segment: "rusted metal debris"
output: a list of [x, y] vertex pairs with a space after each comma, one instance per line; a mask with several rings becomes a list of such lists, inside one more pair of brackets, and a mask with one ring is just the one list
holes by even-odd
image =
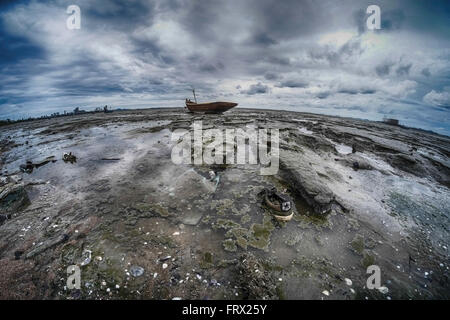
[[278, 220], [283, 221], [288, 221], [292, 219], [293, 213], [292, 207], [292, 203], [290, 199], [287, 195], [283, 194], [277, 192], [276, 188], [270, 189], [265, 189], [260, 193], [263, 195], [264, 203], [271, 209], [276, 212], [271, 214]]

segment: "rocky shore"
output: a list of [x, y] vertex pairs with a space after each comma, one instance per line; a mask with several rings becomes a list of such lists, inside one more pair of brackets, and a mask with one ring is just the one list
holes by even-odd
[[[33, 299], [450, 299], [449, 269], [450, 165], [450, 138], [425, 131], [369, 121], [304, 113], [236, 108], [222, 115], [189, 114], [179, 108], [139, 110], [89, 114], [33, 121], [2, 126], [0, 137], [0, 298]], [[171, 158], [173, 132], [178, 129], [192, 130], [193, 121], [202, 121], [204, 130], [237, 128], [278, 129], [280, 137], [279, 168], [277, 175], [259, 175], [259, 165], [212, 165], [174, 164]], [[260, 197], [261, 190], [273, 187], [292, 198], [294, 215], [289, 222], [276, 221]], [[379, 265], [381, 272], [382, 289], [367, 289], [368, 265]], [[67, 288], [67, 267], [78, 264], [81, 271], [81, 290]], [[77, 158], [63, 162], [63, 155], [70, 152]]]

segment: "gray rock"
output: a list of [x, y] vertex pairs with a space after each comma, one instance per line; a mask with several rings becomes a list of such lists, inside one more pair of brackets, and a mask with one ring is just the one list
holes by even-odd
[[130, 269], [130, 274], [134, 277], [139, 277], [143, 275], [145, 271], [144, 268], [143, 268], [139, 266], [132, 266]]

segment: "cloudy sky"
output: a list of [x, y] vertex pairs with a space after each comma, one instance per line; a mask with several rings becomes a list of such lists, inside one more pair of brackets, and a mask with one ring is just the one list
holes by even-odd
[[[73, 110], [76, 105], [88, 110], [107, 104], [113, 107], [134, 108], [182, 106], [184, 98], [191, 96], [190, 88], [195, 87], [199, 100], [224, 100], [238, 102], [239, 106], [304, 111], [379, 120], [386, 116], [400, 119], [404, 124], [450, 135], [450, 1], [417, 1], [253, 0], [133, 0], [127, 1], [55, 0], [51, 1], [13, 1], [0, 3], [0, 118], [18, 118]], [[81, 8], [81, 30], [71, 30], [66, 27], [67, 7], [74, 4]], [[375, 4], [381, 8], [381, 30], [367, 30], [367, 6]]]

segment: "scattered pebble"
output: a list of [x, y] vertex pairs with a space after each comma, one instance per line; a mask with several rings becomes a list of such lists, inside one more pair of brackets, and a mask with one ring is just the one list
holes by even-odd
[[383, 287], [379, 287], [378, 290], [379, 292], [383, 294], [387, 294], [389, 291], [389, 289], [385, 286], [381, 286]]
[[130, 269], [130, 273], [133, 277], [137, 277], [142, 276], [145, 270], [143, 270], [145, 269], [139, 266], [132, 266]]

